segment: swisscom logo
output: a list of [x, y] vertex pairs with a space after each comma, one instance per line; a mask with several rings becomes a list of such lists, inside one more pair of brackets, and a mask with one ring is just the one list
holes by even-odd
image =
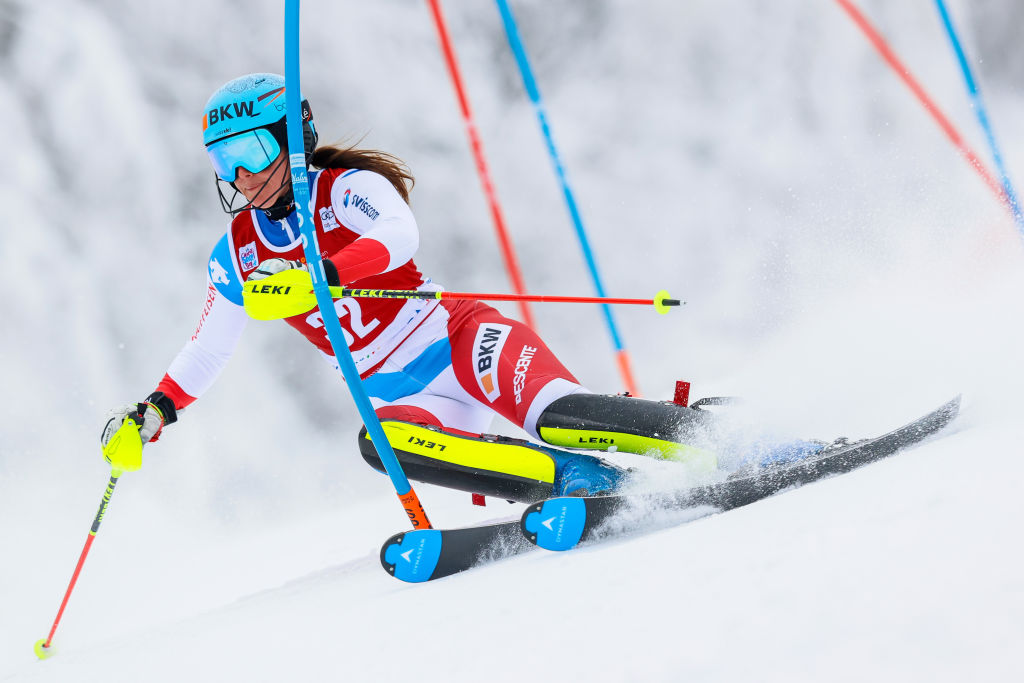
[[351, 203], [353, 207], [361, 211], [365, 214], [372, 220], [376, 220], [380, 213], [372, 206], [366, 198], [352, 193], [351, 189], [347, 189], [343, 196], [343, 206], [347, 208]]

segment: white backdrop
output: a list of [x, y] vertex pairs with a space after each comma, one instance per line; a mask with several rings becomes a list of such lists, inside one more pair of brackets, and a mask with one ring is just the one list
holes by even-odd
[[[694, 381], [694, 394], [743, 394], [778, 428], [820, 436], [871, 433], [895, 413], [909, 417], [958, 391], [972, 392], [980, 415], [1011, 416], [1018, 411], [1021, 242], [1008, 215], [835, 3], [635, 0], [517, 1], [512, 3], [610, 295], [647, 297], [664, 287], [689, 303], [666, 317], [620, 307], [616, 312], [644, 394], [668, 398], [675, 378]], [[5, 389], [0, 422], [0, 553], [5, 557], [0, 596], [39, 632], [48, 623], [105, 483], [97, 441], [107, 408], [148, 395], [199, 318], [207, 253], [226, 226], [201, 144], [200, 118], [208, 93], [242, 72], [282, 69], [282, 2], [0, 1], [0, 133], [8, 162], [0, 165], [5, 319], [0, 344]], [[343, 528], [354, 501], [388, 497], [388, 483], [365, 467], [354, 446], [359, 421], [342, 382], [284, 325], [253, 323], [221, 381], [149, 450], [145, 469], [123, 481], [107, 521], [129, 537], [166, 534], [167, 562], [200, 544], [216, 544], [286, 522], [332, 518]], [[419, 267], [449, 289], [510, 291], [429, 13], [423, 2], [328, 3], [303, 2], [303, 79], [323, 141], [352, 140], [402, 156], [418, 177], [411, 201], [423, 233]], [[591, 295], [591, 284], [495, 7], [488, 3], [447, 2], [445, 8], [494, 178], [532, 292]], [[1012, 0], [949, 3], [975, 65], [1012, 176], [1024, 180], [1024, 49], [1014, 33], [1024, 9]], [[933, 4], [862, 2], [906, 63], [985, 159], [989, 158]], [[538, 330], [581, 380], [597, 391], [621, 391], [609, 341], [597, 307], [537, 305]], [[402, 524], [400, 514], [375, 529], [381, 539]], [[449, 525], [475, 512], [455, 506]], [[158, 552], [152, 536], [138, 551]]]

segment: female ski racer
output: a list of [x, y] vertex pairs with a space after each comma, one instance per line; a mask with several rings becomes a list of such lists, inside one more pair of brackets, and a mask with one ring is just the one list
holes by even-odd
[[[340, 298], [333, 303], [369, 398], [409, 479], [527, 503], [556, 495], [600, 493], [619, 487], [626, 471], [598, 458], [519, 440], [484, 434], [496, 412], [548, 445], [587, 449], [652, 453], [675, 459], [701, 459], [714, 468], [713, 456], [699, 444], [707, 414], [666, 403], [590, 393], [561, 363], [532, 329], [477, 301]], [[211, 95], [203, 116], [203, 135], [223, 207], [233, 218], [209, 258], [207, 293], [197, 327], [146, 400], [114, 410], [101, 436], [104, 447], [128, 416], [137, 422], [143, 442], [155, 441], [180, 412], [208, 390], [232, 354], [248, 320], [242, 301], [242, 283], [305, 266], [287, 154], [284, 78], [260, 72], [232, 80]], [[422, 275], [413, 259], [419, 244], [418, 226], [408, 204], [412, 175], [396, 157], [380, 152], [320, 145], [308, 101], [301, 102], [306, 159], [310, 172], [311, 212], [329, 284], [363, 289], [440, 290], [440, 286]], [[318, 308], [284, 320], [338, 368]], [[378, 470], [384, 469], [364, 427], [357, 440], [363, 457]]]

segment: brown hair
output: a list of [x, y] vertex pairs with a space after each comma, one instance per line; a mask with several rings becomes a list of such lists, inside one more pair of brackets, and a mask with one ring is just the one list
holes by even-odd
[[402, 160], [395, 156], [381, 151], [356, 149], [355, 147], [344, 147], [329, 145], [316, 148], [311, 157], [311, 165], [323, 169], [338, 168], [367, 170], [378, 173], [390, 181], [397, 191], [408, 204], [409, 192], [416, 181], [411, 171]]

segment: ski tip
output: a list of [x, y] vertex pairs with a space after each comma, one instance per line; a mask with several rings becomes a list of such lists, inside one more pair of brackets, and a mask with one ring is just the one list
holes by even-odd
[[443, 539], [439, 530], [423, 529], [394, 535], [382, 545], [380, 556], [382, 566], [389, 574], [403, 581], [414, 583], [425, 582], [431, 579], [440, 557]]
[[942, 421], [943, 425], [947, 424], [959, 416], [963, 394], [959, 394], [934, 411], [929, 417]]
[[44, 638], [37, 641], [34, 645], [34, 653], [40, 660], [44, 660], [52, 656], [54, 653], [52, 646], [47, 645], [47, 639]]
[[521, 519], [521, 528], [527, 540], [544, 549], [559, 551], [571, 549], [579, 543], [585, 531], [587, 514], [585, 498], [563, 497], [551, 499], [532, 505], [525, 510]]

